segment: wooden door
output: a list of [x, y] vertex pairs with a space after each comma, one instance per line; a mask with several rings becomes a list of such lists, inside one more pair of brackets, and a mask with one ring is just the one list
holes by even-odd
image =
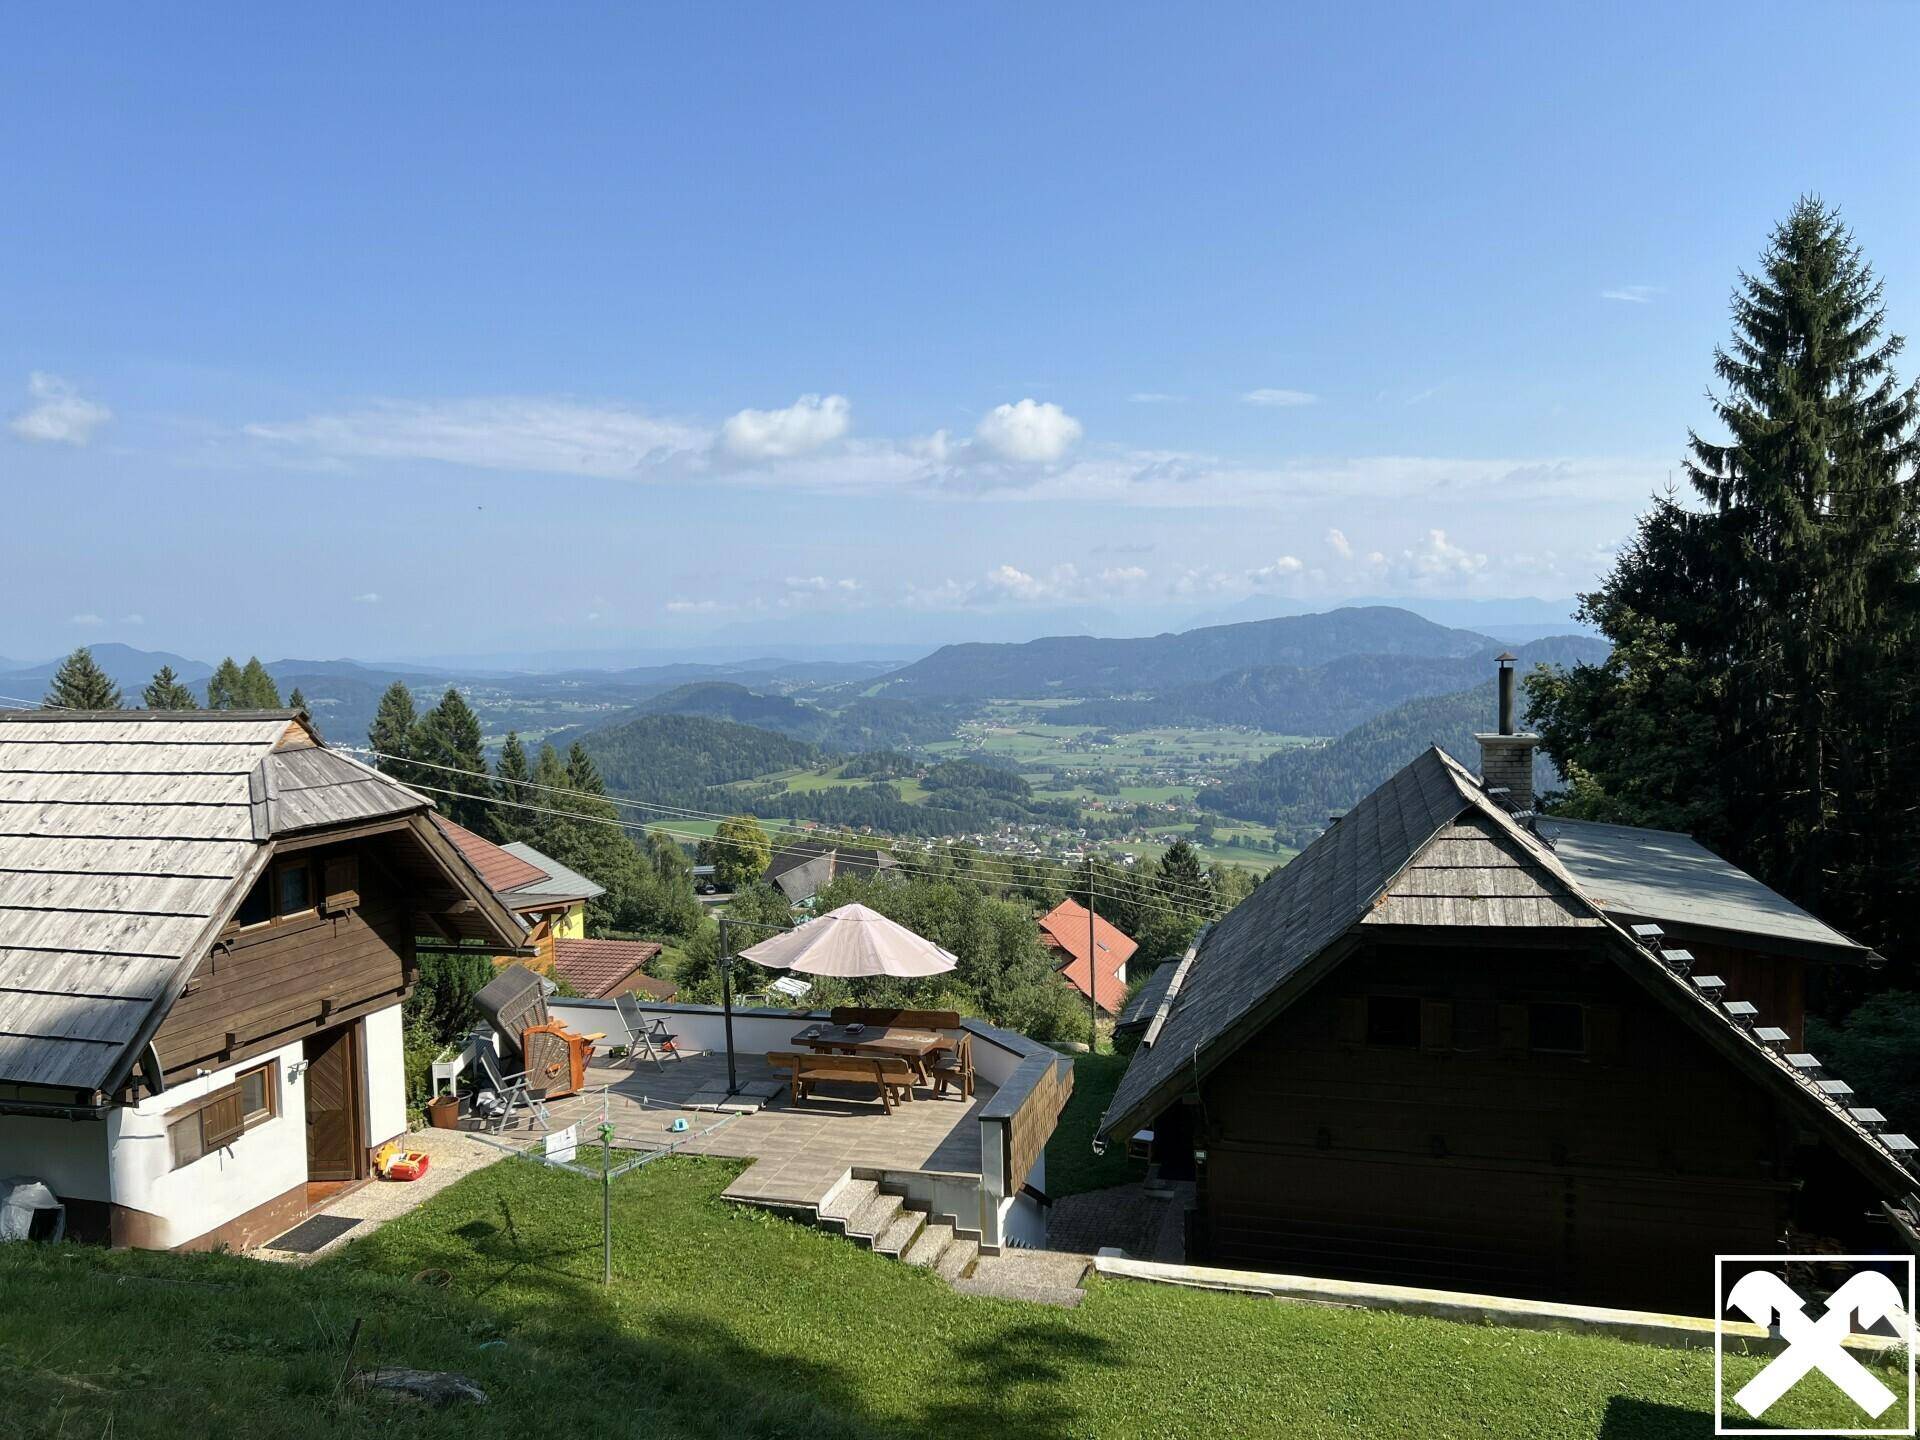
[[308, 1168], [310, 1180], [352, 1180], [360, 1177], [363, 1145], [360, 1138], [359, 1069], [354, 1026], [349, 1025], [311, 1037], [304, 1044]]

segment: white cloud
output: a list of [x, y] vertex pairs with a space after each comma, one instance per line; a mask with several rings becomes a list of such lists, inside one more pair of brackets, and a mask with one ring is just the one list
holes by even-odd
[[1327, 545], [1342, 559], [1352, 559], [1354, 552], [1353, 546], [1340, 528], [1329, 528], [1325, 537]]
[[131, 612], [121, 617], [120, 623], [133, 626], [143, 626], [146, 622], [145, 616], [138, 612]]
[[353, 599], [355, 603], [370, 605], [380, 603], [382, 596], [377, 592], [370, 591], [355, 595]]
[[1393, 568], [1397, 579], [1417, 587], [1423, 587], [1441, 583], [1455, 583], [1473, 578], [1488, 568], [1487, 554], [1471, 552], [1449, 540], [1444, 530], [1432, 528], [1420, 544], [1402, 551]]
[[851, 577], [835, 579], [820, 575], [802, 577], [790, 576], [785, 578], [785, 594], [777, 601], [782, 607], [804, 609], [848, 609], [857, 602], [862, 588], [861, 581]]
[[91, 628], [101, 626], [106, 623], [104, 617], [92, 612], [83, 612], [73, 615], [70, 619], [70, 623], [76, 626]]
[[1256, 586], [1264, 586], [1299, 575], [1305, 568], [1303, 562], [1291, 554], [1283, 554], [1267, 565], [1247, 571], [1247, 580]]
[[28, 382], [28, 406], [13, 417], [9, 428], [18, 438], [39, 443], [62, 443], [78, 447], [88, 443], [94, 431], [112, 418], [112, 413], [106, 406], [82, 397], [72, 383], [56, 375], [37, 371], [30, 374]]
[[1049, 464], [1060, 460], [1083, 435], [1083, 426], [1054, 402], [1039, 402], [1027, 397], [1016, 403], [999, 405], [980, 420], [975, 432], [977, 441], [1003, 459], [1023, 464]]
[[721, 428], [719, 448], [737, 460], [751, 462], [784, 459], [814, 451], [842, 437], [850, 427], [850, 404], [844, 396], [807, 394], [785, 409], [771, 410], [743, 409], [728, 419]]
[[584, 404], [563, 399], [506, 397], [445, 402], [379, 401], [358, 410], [311, 416], [298, 422], [249, 424], [246, 435], [317, 458], [429, 460], [481, 469], [604, 476], [626, 476], [645, 464], [704, 449], [712, 440], [710, 432], [686, 423], [658, 418], [628, 407]]
[[693, 600], [677, 598], [666, 602], [664, 607], [667, 612], [673, 614], [707, 614], [719, 612], [733, 608], [730, 604], [716, 599], [707, 599]]
[[1132, 589], [1149, 578], [1149, 572], [1144, 568], [1139, 566], [1108, 567], [1100, 573], [1099, 578], [1102, 584], [1114, 589]]
[[1643, 285], [1623, 285], [1601, 290], [1600, 298], [1612, 301], [1636, 304], [1647, 304], [1664, 291], [1662, 287]]
[[1259, 388], [1246, 393], [1242, 398], [1244, 403], [1267, 408], [1294, 408], [1318, 404], [1319, 397], [1312, 393], [1294, 389], [1274, 388]]

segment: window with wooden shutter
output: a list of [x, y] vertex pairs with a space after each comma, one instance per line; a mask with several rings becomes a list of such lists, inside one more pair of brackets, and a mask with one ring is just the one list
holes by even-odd
[[243, 1133], [245, 1126], [244, 1102], [238, 1086], [217, 1095], [200, 1111], [204, 1149], [213, 1150], [229, 1145]]
[[325, 861], [323, 882], [324, 908], [327, 914], [336, 914], [356, 908], [360, 902], [358, 890], [358, 856], [349, 854], [331, 857]]
[[1497, 1007], [1498, 1015], [1499, 1046], [1502, 1053], [1515, 1054], [1525, 1053], [1528, 1047], [1528, 1007], [1524, 1004], [1503, 1003]]
[[1444, 1000], [1421, 1000], [1421, 1048], [1430, 1051], [1448, 1050], [1452, 1048], [1453, 1004]]
[[1340, 996], [1333, 1000], [1333, 1038], [1340, 1042], [1357, 1044], [1364, 1041], [1366, 1029], [1366, 1000], [1359, 996]]

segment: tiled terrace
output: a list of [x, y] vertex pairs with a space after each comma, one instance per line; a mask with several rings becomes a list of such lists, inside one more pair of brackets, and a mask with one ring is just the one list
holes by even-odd
[[[546, 1106], [554, 1130], [578, 1122], [583, 1163], [591, 1163], [585, 1149], [604, 1116], [615, 1128], [614, 1147], [627, 1150], [673, 1148], [678, 1153], [750, 1158], [756, 1162], [725, 1192], [730, 1198], [765, 1204], [815, 1208], [851, 1169], [980, 1174], [980, 1111], [995, 1089], [981, 1081], [971, 1102], [921, 1089], [889, 1114], [860, 1087], [821, 1084], [802, 1105], [793, 1106], [784, 1087], [757, 1113], [724, 1115], [690, 1105], [695, 1094], [726, 1089], [726, 1056], [712, 1053], [665, 1061], [660, 1071], [647, 1062], [590, 1067], [586, 1092]], [[517, 1110], [498, 1140], [519, 1150], [539, 1144], [546, 1133], [529, 1111]], [[761, 1054], [740, 1054], [736, 1063], [740, 1085], [769, 1092], [779, 1081]], [[676, 1117], [687, 1120], [687, 1132], [677, 1135], [670, 1129]]]

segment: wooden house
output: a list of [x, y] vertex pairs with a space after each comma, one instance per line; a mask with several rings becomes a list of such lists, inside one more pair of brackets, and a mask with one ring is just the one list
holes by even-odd
[[793, 839], [776, 846], [762, 878], [781, 892], [791, 904], [800, 905], [809, 901], [841, 874], [857, 872], [882, 873], [895, 867], [894, 858], [883, 850], [855, 847], [824, 841]]
[[1915, 1185], [1905, 1136], [1881, 1133], [1875, 1111], [1803, 1051], [1804, 995], [1823, 969], [1876, 963], [1877, 957], [1682, 835], [1533, 818], [1530, 738], [1505, 727], [1481, 740], [1491, 786], [1435, 747], [1374, 791], [1205, 935], [1168, 977], [1100, 1130], [1114, 1144], [1151, 1129], [1162, 1168], [1197, 1181], [1188, 1258], [1233, 1267], [1691, 1312], [1707, 1307], [1714, 1254], [1911, 1248]]
[[368, 1177], [372, 1152], [406, 1128], [401, 1005], [412, 989], [422, 945], [518, 948], [526, 931], [430, 819], [430, 800], [325, 745], [294, 712], [0, 712], [0, 1173], [41, 1178], [65, 1202], [74, 1233], [147, 1248], [250, 1246], [284, 1231], [335, 1189]]
[[605, 888], [522, 841], [499, 845], [439, 815], [434, 821], [481, 875], [499, 899], [528, 925], [528, 933], [518, 953], [496, 956], [496, 964], [518, 963], [543, 976], [564, 982], [573, 995], [593, 999], [610, 998], [633, 990], [659, 1002], [674, 999], [677, 987], [646, 972], [663, 948], [659, 943], [586, 937], [586, 903], [604, 894]]
[[1090, 997], [1108, 1016], [1119, 1016], [1127, 1004], [1127, 963], [1138, 948], [1136, 942], [1103, 917], [1094, 914], [1090, 933], [1088, 910], [1071, 897], [1039, 919], [1040, 943], [1055, 957], [1060, 975], [1084, 997]]

